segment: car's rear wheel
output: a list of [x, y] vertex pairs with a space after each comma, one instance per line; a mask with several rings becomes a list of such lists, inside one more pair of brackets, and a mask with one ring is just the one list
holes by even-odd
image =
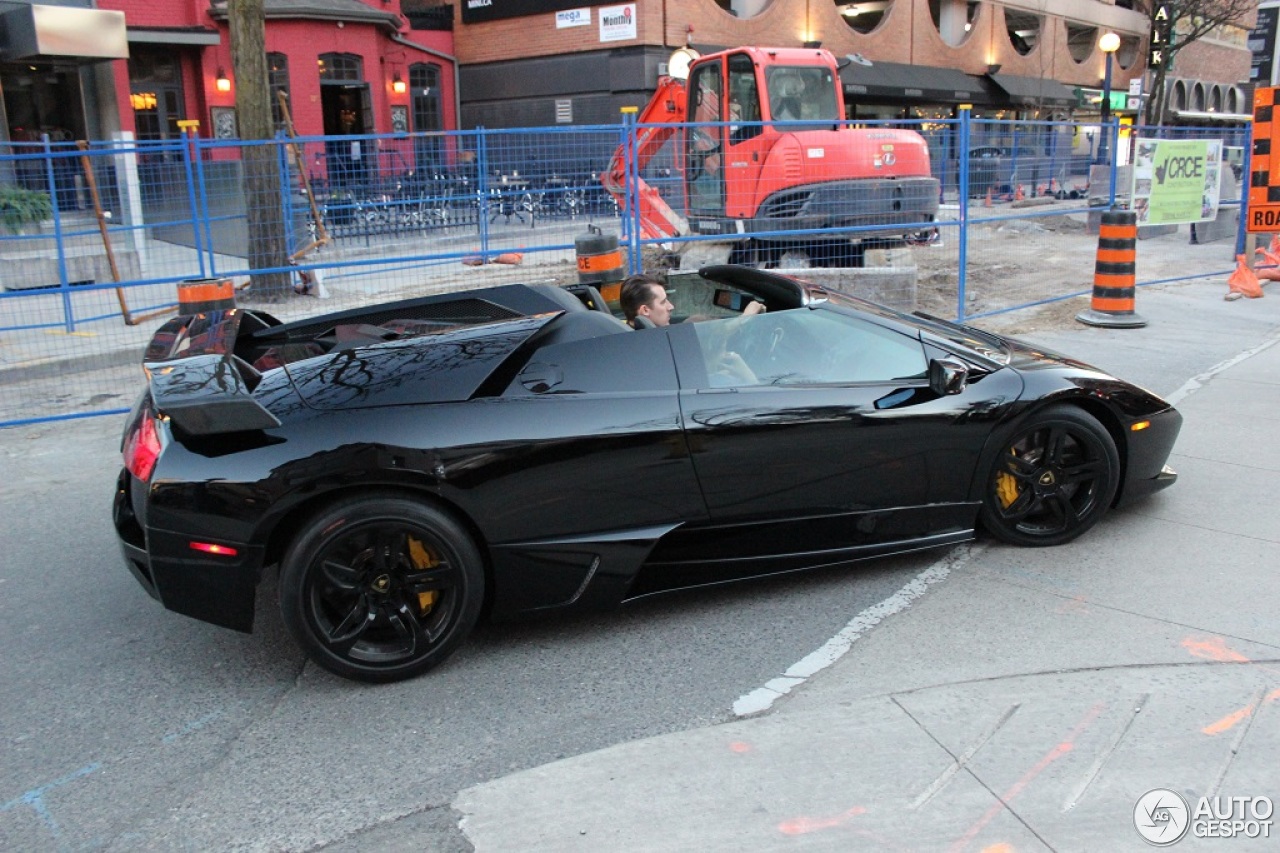
[[1105, 513], [1113, 500], [1119, 481], [1119, 459], [1114, 440], [1098, 420], [1082, 410], [1058, 405], [1033, 416], [1002, 448], [988, 475], [981, 516], [986, 529], [999, 539], [1016, 545], [1047, 546], [1067, 543], [1093, 526]]
[[383, 494], [347, 499], [326, 509], [303, 528], [280, 566], [280, 604], [283, 620], [291, 634], [317, 664], [343, 677], [373, 682], [387, 682], [418, 676], [448, 657], [466, 637], [479, 617], [484, 593], [484, 574], [480, 554], [470, 536], [453, 517], [433, 506], [400, 496]]

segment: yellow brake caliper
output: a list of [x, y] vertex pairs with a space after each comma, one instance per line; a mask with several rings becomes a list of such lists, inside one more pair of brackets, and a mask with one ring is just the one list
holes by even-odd
[[[408, 541], [410, 556], [415, 567], [420, 570], [430, 569], [438, 565], [439, 561], [434, 554], [429, 551], [420, 540], [410, 537]], [[417, 593], [421, 616], [427, 614], [434, 605], [439, 595], [438, 591], [432, 590]]]
[[[997, 497], [1000, 501], [1003, 508], [1007, 509], [1019, 497], [1020, 489], [1016, 479], [1008, 470], [1001, 470], [996, 477], [996, 487]], [[1011, 455], [1017, 456], [1016, 449], [1010, 448]]]

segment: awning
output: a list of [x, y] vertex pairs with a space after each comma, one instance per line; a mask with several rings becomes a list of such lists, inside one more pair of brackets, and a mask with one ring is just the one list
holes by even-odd
[[128, 26], [127, 31], [128, 41], [134, 43], [213, 46], [221, 43], [220, 35], [217, 30], [200, 27], [138, 27]]
[[1243, 124], [1253, 121], [1253, 115], [1249, 113], [1236, 113], [1209, 111], [1170, 109], [1169, 113], [1172, 118], [1190, 122], [1220, 124]]
[[[377, 24], [397, 33], [402, 22], [400, 17], [392, 12], [375, 9], [359, 0], [263, 0], [263, 15], [266, 20], [288, 19], [323, 20]], [[228, 19], [227, 0], [210, 0], [209, 16], [220, 21]]]
[[850, 64], [841, 69], [840, 76], [847, 95], [853, 97], [884, 98], [955, 103], [990, 100], [990, 92], [982, 78], [952, 69], [887, 62], [875, 62], [870, 65]]
[[0, 17], [0, 58], [8, 61], [47, 58], [113, 59], [128, 58], [125, 17], [122, 11], [48, 5], [25, 5], [3, 13]]
[[987, 75], [1008, 97], [1015, 104], [1021, 106], [1039, 106], [1072, 107], [1076, 105], [1077, 100], [1073, 90], [1053, 79], [1002, 74]]

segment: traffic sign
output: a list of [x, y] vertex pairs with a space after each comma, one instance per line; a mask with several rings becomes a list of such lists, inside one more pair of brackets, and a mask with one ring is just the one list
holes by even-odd
[[[1255, 90], [1253, 107], [1251, 171], [1249, 178], [1247, 233], [1280, 233], [1280, 115], [1274, 115], [1280, 100], [1280, 87], [1263, 87]], [[1273, 157], [1273, 150], [1278, 156]]]

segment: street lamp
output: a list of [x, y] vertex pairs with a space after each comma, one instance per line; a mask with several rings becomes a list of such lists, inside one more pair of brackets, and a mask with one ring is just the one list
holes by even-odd
[[1110, 109], [1112, 69], [1113, 54], [1120, 48], [1120, 38], [1115, 32], [1106, 32], [1099, 38], [1098, 47], [1105, 55], [1105, 66], [1103, 84], [1101, 108], [1101, 138], [1098, 150], [1098, 163], [1108, 163], [1108, 146], [1111, 114]]

